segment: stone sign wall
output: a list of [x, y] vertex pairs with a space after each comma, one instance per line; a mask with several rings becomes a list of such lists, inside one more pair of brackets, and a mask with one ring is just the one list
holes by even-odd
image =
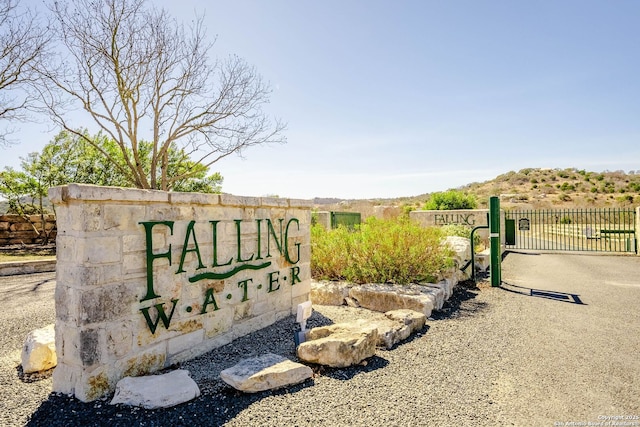
[[73, 394], [82, 401], [93, 400], [113, 390], [117, 381], [123, 377], [143, 375], [196, 356], [290, 315], [298, 304], [308, 300], [310, 289], [310, 201], [270, 198], [256, 198], [101, 187], [73, 184], [51, 189], [49, 195], [57, 210], [56, 345], [58, 364], [53, 375], [53, 391]]

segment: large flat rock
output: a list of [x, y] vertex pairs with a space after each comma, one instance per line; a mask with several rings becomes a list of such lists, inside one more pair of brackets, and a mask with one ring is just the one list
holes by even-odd
[[307, 341], [298, 346], [297, 353], [299, 358], [304, 361], [334, 367], [346, 367], [360, 363], [365, 359], [374, 356], [378, 338], [377, 327], [371, 324], [363, 324], [355, 322], [330, 325], [311, 329], [307, 335]]
[[359, 307], [381, 312], [385, 312], [400, 309], [408, 309], [422, 313], [427, 317], [431, 316], [431, 312], [439, 305], [441, 307], [444, 300], [444, 292], [438, 290], [428, 286], [416, 285], [409, 285], [365, 284], [350, 288], [349, 293], [349, 297], [356, 302]]
[[347, 298], [349, 294], [349, 289], [352, 285], [342, 282], [330, 282], [324, 281], [320, 282], [312, 281], [311, 284], [310, 299], [313, 304], [322, 305], [335, 305], [337, 306], [345, 304], [345, 298]]
[[224, 370], [220, 374], [222, 380], [236, 389], [244, 392], [251, 393], [280, 388], [290, 385], [301, 383], [312, 377], [313, 371], [307, 366], [292, 361], [282, 356], [270, 353], [268, 353], [257, 357], [245, 359], [232, 367]]
[[190, 378], [188, 370], [176, 370], [166, 374], [136, 377], [126, 377], [117, 382], [115, 394], [110, 404], [122, 404], [150, 409], [165, 408], [174, 406], [194, 399], [200, 395], [200, 390], [196, 383]]

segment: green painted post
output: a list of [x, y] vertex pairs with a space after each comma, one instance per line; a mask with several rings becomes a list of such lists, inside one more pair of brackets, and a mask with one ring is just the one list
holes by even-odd
[[499, 287], [501, 284], [501, 254], [500, 231], [500, 207], [499, 198], [493, 195], [490, 199], [489, 209], [490, 223], [490, 267], [491, 287]]

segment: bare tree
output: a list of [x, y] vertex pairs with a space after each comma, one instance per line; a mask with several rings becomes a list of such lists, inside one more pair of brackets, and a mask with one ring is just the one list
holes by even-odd
[[[272, 142], [285, 142], [282, 132], [285, 126], [277, 120], [270, 120], [261, 107], [268, 103], [271, 91], [252, 66], [235, 56], [222, 60], [213, 60], [210, 56], [213, 43], [207, 40], [201, 17], [196, 17], [188, 28], [168, 15], [166, 11], [149, 6], [142, 0], [59, 0], [51, 4], [58, 39], [65, 53], [57, 66], [42, 69], [41, 95], [52, 118], [66, 130], [75, 134], [83, 123], [73, 123], [67, 107], [79, 108], [118, 144], [124, 161], [116, 161], [103, 151], [113, 167], [117, 167], [140, 188], [170, 190], [173, 183], [188, 177], [190, 171], [178, 177], [168, 175], [169, 150], [173, 144], [182, 149], [197, 163], [207, 167], [224, 157], [252, 146]], [[139, 149], [141, 140], [152, 141], [151, 172], [145, 172]]]
[[34, 69], [40, 62], [46, 54], [49, 36], [45, 28], [40, 28], [36, 13], [21, 8], [17, 0], [0, 0], [0, 120], [3, 126], [0, 130], [0, 146], [7, 145], [11, 142], [8, 136], [15, 130], [10, 126], [17, 121], [22, 121], [26, 119], [28, 109], [33, 106], [33, 100], [29, 90], [29, 84], [33, 82], [35, 74]]

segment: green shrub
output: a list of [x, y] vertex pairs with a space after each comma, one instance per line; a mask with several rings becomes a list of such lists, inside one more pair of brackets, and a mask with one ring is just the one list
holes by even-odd
[[326, 230], [319, 226], [313, 226], [311, 232], [311, 269], [313, 278], [329, 280], [344, 280], [356, 283], [389, 283], [402, 284], [428, 282], [433, 282], [441, 271], [453, 265], [451, 249], [440, 244], [444, 233], [438, 228], [424, 228], [405, 218], [390, 220], [382, 220], [370, 217], [353, 232], [342, 227], [332, 230]]
[[571, 224], [572, 222], [572, 218], [569, 216], [564, 216], [560, 221], [561, 224]]
[[468, 194], [455, 190], [448, 190], [450, 191], [436, 193], [432, 194], [428, 201], [426, 203], [424, 209], [429, 210], [445, 210], [468, 209], [477, 209], [477, 201], [474, 195]]

